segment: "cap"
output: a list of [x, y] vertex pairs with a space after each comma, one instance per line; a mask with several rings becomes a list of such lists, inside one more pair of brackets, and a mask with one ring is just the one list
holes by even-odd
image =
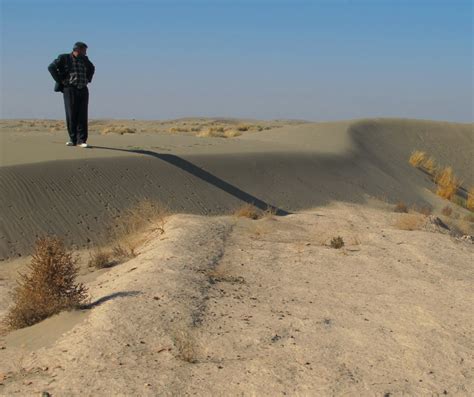
[[73, 47], [73, 50], [75, 50], [79, 48], [88, 48], [88, 47], [85, 43], [81, 42], [76, 42]]

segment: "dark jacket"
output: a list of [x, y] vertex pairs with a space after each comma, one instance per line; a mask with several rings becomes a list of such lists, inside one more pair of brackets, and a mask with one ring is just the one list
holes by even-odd
[[[60, 54], [48, 67], [48, 70], [56, 83], [54, 89], [55, 92], [63, 92], [64, 85], [64, 81], [68, 81], [70, 71], [72, 68], [72, 54], [68, 53], [64, 54]], [[95, 71], [95, 67], [94, 66], [87, 56], [84, 56], [84, 61], [86, 68], [86, 74], [88, 82], [91, 82]]]

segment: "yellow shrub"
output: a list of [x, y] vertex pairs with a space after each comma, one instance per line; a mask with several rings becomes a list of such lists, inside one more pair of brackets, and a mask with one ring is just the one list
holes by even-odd
[[453, 172], [452, 167], [446, 167], [438, 173], [435, 178], [435, 181], [438, 186], [436, 192], [439, 196], [450, 200], [454, 198], [458, 189], [461, 184]]
[[415, 167], [419, 167], [423, 165], [423, 164], [427, 159], [426, 153], [422, 151], [417, 151], [419, 150], [415, 151], [411, 154], [409, 161], [410, 164]]

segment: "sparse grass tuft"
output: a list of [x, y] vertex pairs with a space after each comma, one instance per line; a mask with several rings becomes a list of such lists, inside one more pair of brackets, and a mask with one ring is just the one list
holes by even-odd
[[341, 236], [337, 236], [337, 237], [332, 238], [330, 242], [330, 246], [335, 249], [339, 249], [343, 247], [344, 245], [344, 241], [342, 237]]
[[394, 208], [394, 212], [401, 213], [408, 213], [408, 208], [406, 204], [403, 202], [401, 201], [397, 203]]
[[474, 223], [474, 215], [470, 214], [468, 214], [464, 216], [463, 220], [464, 220], [468, 222]]
[[452, 207], [448, 206], [445, 206], [441, 211], [442, 214], [449, 217], [450, 215], [451, 217], [453, 210], [452, 211]]
[[437, 189], [436, 194], [443, 198], [450, 200], [454, 198], [459, 187], [460, 187], [461, 183], [453, 173], [452, 167], [445, 167], [444, 169], [438, 172], [435, 178], [435, 181], [437, 185]]
[[230, 129], [232, 130], [226, 130], [224, 133], [224, 137], [227, 138], [233, 138], [242, 135], [241, 132], [234, 130]]
[[422, 227], [426, 218], [426, 217], [420, 214], [401, 214], [399, 218], [396, 221], [394, 226], [399, 229], [412, 231], [415, 230], [420, 230]]
[[433, 157], [430, 157], [424, 161], [421, 166], [431, 175], [435, 175], [437, 171], [437, 167], [436, 162]]
[[112, 257], [111, 253], [98, 248], [97, 249], [90, 253], [88, 264], [89, 267], [93, 267], [99, 269], [107, 268], [110, 267], [114, 266], [115, 262], [112, 258]]
[[102, 129], [102, 134], [104, 135], [112, 133], [123, 135], [126, 134], [133, 134], [137, 132], [136, 129], [127, 127], [119, 126], [112, 126]]
[[122, 262], [132, 258], [136, 257], [137, 255], [135, 251], [135, 246], [128, 244], [126, 246], [122, 244], [118, 243], [112, 249], [112, 253], [113, 257]]
[[139, 202], [134, 206], [124, 211], [118, 222], [115, 226], [112, 232], [112, 239], [115, 243], [112, 254], [116, 258], [122, 260], [128, 259], [136, 256], [136, 249], [140, 243], [140, 234], [148, 227], [152, 227], [154, 231], [158, 231], [164, 234], [164, 226], [167, 218], [170, 214], [169, 208], [160, 203], [146, 199]]
[[64, 310], [74, 309], [84, 303], [87, 297], [87, 290], [84, 285], [76, 282], [78, 271], [76, 260], [71, 253], [66, 250], [62, 241], [53, 237], [45, 237], [37, 240], [31, 262], [29, 266], [30, 274], [20, 274], [18, 285], [13, 292], [13, 306], [9, 311], [6, 318], [7, 325], [12, 329], [16, 329], [30, 326]]
[[427, 159], [427, 156], [425, 152], [416, 150], [411, 155], [409, 159], [409, 162], [412, 166], [417, 167], [421, 167]]
[[255, 207], [254, 205], [250, 204], [246, 204], [234, 211], [234, 215], [237, 217], [243, 217], [255, 220], [262, 218], [263, 214], [262, 211]]
[[277, 212], [277, 209], [274, 207], [268, 206], [264, 212], [262, 218], [268, 219], [272, 219], [276, 216]]
[[136, 205], [124, 211], [120, 218], [120, 222], [116, 225], [116, 229], [115, 231], [118, 237], [130, 235], [142, 230], [145, 226], [155, 224], [155, 227], [162, 232], [164, 231], [164, 225], [166, 217], [169, 216], [170, 212], [167, 207], [160, 203], [148, 199], [144, 199], [136, 204]]
[[196, 340], [192, 334], [188, 331], [180, 330], [174, 333], [174, 343], [177, 350], [177, 358], [189, 363], [198, 363], [198, 345]]

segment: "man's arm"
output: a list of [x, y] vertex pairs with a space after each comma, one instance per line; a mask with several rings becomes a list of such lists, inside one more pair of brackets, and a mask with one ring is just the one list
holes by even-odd
[[88, 59], [90, 58], [86, 58], [87, 63], [88, 63], [87, 77], [89, 84], [92, 80], [93, 76], [95, 72], [95, 67], [93, 63]]
[[48, 70], [53, 78], [57, 83], [61, 83], [61, 76], [60, 69], [62, 65], [61, 66], [62, 63], [61, 56], [59, 56], [48, 66]]

